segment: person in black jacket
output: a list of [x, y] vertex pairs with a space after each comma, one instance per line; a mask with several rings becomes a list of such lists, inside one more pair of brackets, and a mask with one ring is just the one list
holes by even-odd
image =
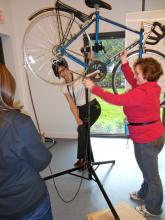
[[41, 141], [41, 138], [30, 117], [20, 112], [20, 109], [15, 108], [13, 104], [16, 86], [15, 81], [12, 75], [5, 66], [0, 64], [0, 219], [3, 220], [53, 220], [51, 209], [49, 194], [45, 183], [38, 173], [46, 168], [51, 160], [52, 156]]

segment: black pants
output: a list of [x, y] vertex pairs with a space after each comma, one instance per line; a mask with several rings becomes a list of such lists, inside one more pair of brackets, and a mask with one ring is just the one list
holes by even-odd
[[[78, 106], [79, 110], [79, 115], [80, 119], [84, 122], [83, 125], [79, 125], [77, 130], [78, 132], [78, 146], [77, 157], [78, 159], [82, 159], [86, 158], [87, 160], [87, 153], [89, 149], [91, 149], [90, 135], [88, 132], [88, 126], [87, 122], [88, 116], [88, 109], [86, 105], [82, 105], [84, 106]], [[90, 127], [94, 124], [100, 115], [101, 113], [101, 107], [97, 100], [95, 99], [89, 103], [90, 110], [89, 123]]]

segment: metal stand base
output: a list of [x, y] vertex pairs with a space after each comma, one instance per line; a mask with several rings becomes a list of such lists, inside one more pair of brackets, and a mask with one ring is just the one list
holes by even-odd
[[111, 163], [113, 167], [114, 163], [115, 165], [115, 160], [113, 160], [109, 161], [93, 162], [87, 164], [88, 174], [88, 178], [81, 176], [77, 174], [73, 173], [75, 171], [84, 169], [84, 166], [83, 166], [79, 168], [74, 168], [63, 171], [46, 177], [44, 179], [45, 181], [50, 179], [53, 178], [54, 178], [67, 174], [73, 175], [87, 180], [91, 180], [95, 181], [98, 185], [108, 205], [115, 219], [116, 220], [120, 220], [120, 219], [110, 200], [107, 195], [105, 190], [98, 177], [93, 166], [97, 165], [98, 166], [103, 164], [107, 164]]
[[116, 164], [114, 160], [111, 161], [95, 162], [94, 161], [93, 153], [91, 147], [91, 143], [90, 145], [87, 143], [90, 143], [90, 107], [88, 99], [88, 89], [85, 89], [86, 97], [87, 113], [87, 120], [83, 123], [86, 123], [86, 149], [87, 155], [86, 159], [88, 162], [86, 166], [88, 170], [88, 178], [71, 173], [77, 170], [80, 170], [84, 168], [84, 166], [78, 168], [74, 168], [55, 174], [45, 177], [44, 180], [46, 180], [60, 176], [67, 174], [70, 174], [75, 176], [80, 177], [87, 180], [94, 180], [98, 185], [109, 207], [115, 219], [116, 220], [120, 220], [120, 219], [110, 200], [107, 195], [94, 169], [93, 166], [96, 165], [98, 166], [104, 164], [112, 163], [112, 165]]
[[50, 148], [54, 147], [55, 143], [56, 145], [56, 140], [53, 138], [45, 137], [45, 143], [51, 143], [48, 147], [48, 149], [52, 149]]

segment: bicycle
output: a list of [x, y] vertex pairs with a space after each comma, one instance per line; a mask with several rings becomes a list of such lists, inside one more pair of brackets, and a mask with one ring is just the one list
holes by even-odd
[[[128, 51], [138, 46], [140, 47], [136, 50], [128, 54], [128, 59], [130, 63], [139, 56], [153, 56], [162, 64], [164, 64], [165, 56], [163, 53], [150, 49], [146, 49], [147, 44], [153, 45], [156, 44], [165, 37], [165, 26], [158, 22], [155, 22], [151, 24], [146, 23], [145, 25], [150, 26], [150, 30], [146, 32], [143, 25], [140, 31], [135, 30], [119, 23], [101, 16], [100, 13], [100, 7], [108, 10], [112, 9], [111, 5], [99, 0], [85, 0], [85, 2], [88, 7], [95, 8], [95, 11], [88, 15], [65, 4], [59, 0], [57, 0], [54, 7], [42, 9], [32, 15], [29, 19], [31, 22], [25, 33], [23, 42], [24, 46], [24, 54], [25, 64], [35, 76], [49, 83], [57, 85], [66, 84], [62, 81], [55, 78], [52, 69], [52, 61], [63, 55], [68, 62], [70, 67], [77, 76], [74, 81], [87, 74], [98, 70], [100, 71], [91, 78], [96, 81], [100, 81], [106, 77], [107, 69], [107, 65], [116, 62], [112, 71], [112, 88], [115, 93], [119, 93], [119, 89], [125, 86], [125, 79], [120, 69], [121, 63], [120, 65], [119, 53], [112, 57], [108, 56], [109, 51], [103, 46], [101, 41], [99, 41], [99, 21], [101, 20], [105, 22], [119, 27], [137, 34], [139, 35], [139, 39], [132, 43], [126, 48]], [[95, 24], [96, 30], [94, 34], [95, 36], [94, 44], [92, 44], [89, 34], [87, 32], [90, 28], [92, 24]], [[103, 61], [98, 60], [98, 54], [103, 53], [104, 55]], [[89, 57], [86, 56], [93, 53], [95, 54], [95, 58]], [[87, 46], [84, 46], [84, 39], [86, 39]], [[75, 71], [76, 67], [80, 69], [80, 72]]]

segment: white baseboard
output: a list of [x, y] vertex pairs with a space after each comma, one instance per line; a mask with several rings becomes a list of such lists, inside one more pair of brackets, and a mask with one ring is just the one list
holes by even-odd
[[65, 133], [62, 133], [58, 132], [60, 133], [56, 132], [45, 132], [45, 137], [56, 138], [60, 138], [73, 139], [77, 139], [77, 132], [67, 133], [69, 132]]

